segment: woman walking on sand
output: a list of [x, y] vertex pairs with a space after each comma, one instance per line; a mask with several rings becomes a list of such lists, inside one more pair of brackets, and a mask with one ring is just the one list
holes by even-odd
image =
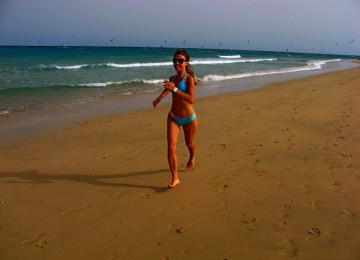
[[195, 146], [194, 139], [197, 128], [197, 119], [194, 109], [192, 105], [195, 98], [195, 77], [194, 72], [189, 62], [190, 58], [187, 50], [176, 50], [173, 56], [173, 65], [177, 74], [164, 81], [164, 89], [160, 95], [153, 102], [154, 109], [159, 104], [162, 99], [172, 91], [172, 105], [167, 120], [167, 131], [168, 153], [168, 161], [172, 177], [172, 181], [167, 187], [172, 188], [180, 183], [177, 168], [178, 162], [177, 164], [176, 147], [181, 125], [184, 132], [186, 145], [189, 151], [189, 159], [187, 163], [186, 170], [192, 170], [195, 166]]

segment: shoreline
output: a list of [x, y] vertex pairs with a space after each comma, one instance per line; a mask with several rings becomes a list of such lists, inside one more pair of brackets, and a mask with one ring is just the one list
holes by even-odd
[[358, 259], [360, 255], [358, 244], [360, 223], [360, 118], [360, 66], [354, 68], [274, 83], [252, 90], [197, 98], [195, 107], [199, 121], [195, 171], [185, 172], [188, 155], [182, 134], [178, 146], [179, 173], [182, 182], [170, 191], [166, 187], [171, 178], [166, 159], [166, 124], [167, 106], [95, 117], [63, 126], [0, 147], [0, 174], [1, 190], [0, 209], [1, 257], [8, 259], [252, 259], [274, 259], [292, 257], [302, 259]]
[[[87, 120], [92, 118], [101, 116], [127, 113], [152, 108], [151, 104], [156, 92], [126, 95], [120, 97], [108, 98], [102, 100], [98, 100], [92, 103], [80, 104], [59, 108], [54, 108], [46, 110], [26, 111], [10, 114], [0, 115], [0, 143], [5, 144], [18, 139], [19, 140], [39, 134], [55, 128], [74, 123], [78, 121]], [[326, 66], [321, 69], [289, 73], [260, 76], [216, 82], [208, 83], [200, 86], [197, 90], [197, 98], [206, 97], [231, 92], [240, 92], [260, 88], [275, 82], [281, 82], [294, 79], [336, 71], [344, 70], [358, 66], [357, 60], [343, 60]], [[169, 104], [170, 100], [165, 98], [160, 105]]]

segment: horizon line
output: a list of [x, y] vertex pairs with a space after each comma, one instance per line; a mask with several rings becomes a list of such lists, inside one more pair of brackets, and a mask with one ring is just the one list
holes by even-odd
[[20, 47], [24, 48], [27, 47], [36, 48], [36, 47], [40, 48], [44, 47], [45, 48], [54, 47], [62, 49], [73, 48], [131, 48], [154, 49], [185, 49], [208, 50], [217, 50], [232, 51], [267, 52], [285, 53], [290, 54], [301, 54], [324, 55], [328, 55], [347, 56], [351, 56], [360, 57], [360, 54], [340, 54], [326, 53], [304, 52], [289, 51], [261, 50], [252, 50], [240, 49], [228, 48], [230, 49], [224, 48], [216, 48], [194, 47], [177, 47], [169, 46], [165, 47], [161, 45], [159, 46], [149, 46], [151, 45], [145, 46], [125, 46], [93, 45], [68, 45], [64, 44], [60, 45], [1, 45], [0, 43], [0, 47]]

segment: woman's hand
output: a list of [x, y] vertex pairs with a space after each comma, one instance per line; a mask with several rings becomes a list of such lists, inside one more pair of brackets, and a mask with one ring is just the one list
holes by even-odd
[[162, 83], [164, 83], [164, 88], [169, 90], [172, 91], [174, 90], [175, 86], [175, 84], [174, 83], [167, 80], [166, 80]]
[[160, 98], [156, 98], [153, 102], [153, 107], [156, 108], [156, 106], [160, 103], [161, 99]]

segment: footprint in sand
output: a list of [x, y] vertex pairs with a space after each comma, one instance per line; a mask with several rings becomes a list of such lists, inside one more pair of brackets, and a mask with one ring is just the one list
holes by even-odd
[[42, 248], [47, 245], [47, 241], [43, 240], [41, 240], [37, 242], [34, 247], [38, 248]]
[[244, 215], [243, 214], [241, 222], [245, 224], [251, 224], [256, 222], [257, 220], [257, 218], [255, 217], [248, 217]]
[[247, 189], [246, 192], [246, 193], [251, 194], [255, 193], [255, 190], [254, 190], [250, 188], [251, 189]]
[[178, 228], [176, 230], [177, 235], [178, 234], [183, 234], [185, 231], [186, 230], [182, 227]]
[[222, 144], [218, 144], [218, 148], [219, 147], [222, 149], [220, 150], [224, 150], [228, 148], [228, 145], [227, 145], [223, 143]]
[[119, 192], [118, 190], [118, 192], [114, 192], [112, 196], [114, 199], [119, 199], [123, 197], [126, 193], [126, 191]]
[[315, 227], [311, 228], [308, 230], [308, 232], [309, 234], [315, 236], [320, 236], [320, 232], [319, 228]]
[[274, 230], [277, 231], [281, 231], [285, 230], [287, 224], [286, 221], [281, 221], [283, 222], [279, 222], [275, 227]]
[[277, 191], [281, 191], [284, 185], [284, 183], [282, 181], [278, 180], [279, 181], [275, 181], [277, 182], [275, 183]]
[[150, 198], [151, 195], [149, 194], [145, 194], [141, 195], [142, 200], [143, 199], [147, 199]]
[[162, 208], [158, 208], [153, 214], [154, 216], [158, 216], [164, 214], [165, 210]]
[[315, 209], [319, 209], [323, 203], [323, 201], [321, 200], [313, 200], [315, 201], [311, 201], [312, 208]]
[[291, 201], [287, 201], [284, 205], [283, 203], [283, 208], [286, 209], [291, 209], [292, 208], [292, 204], [295, 202]]
[[70, 209], [69, 209], [62, 211], [62, 215], [65, 216], [69, 216], [75, 213], [81, 212], [88, 208], [90, 206], [88, 205], [84, 205], [76, 208]]
[[182, 211], [186, 209], [187, 208], [185, 207], [190, 205], [188, 204], [185, 206], [181, 205], [180, 205], [176, 207], [176, 211]]
[[112, 252], [113, 253], [109, 253], [107, 257], [107, 260], [112, 260], [119, 259], [118, 255], [116, 253]]
[[217, 213], [220, 213], [226, 211], [228, 208], [228, 203], [226, 202], [221, 202], [221, 204], [219, 208], [215, 209], [216, 214]]
[[297, 255], [298, 249], [296, 245], [292, 240], [285, 238], [286, 239], [282, 239], [279, 244], [279, 249], [282, 255], [289, 257], [292, 257]]
[[275, 209], [274, 214], [280, 218], [281, 219], [285, 219], [289, 217], [287, 213], [284, 212], [284, 210], [276, 210]]
[[347, 169], [348, 168], [352, 168], [353, 167], [352, 163], [349, 163], [345, 165]]
[[[267, 172], [265, 170], [261, 169], [257, 169], [252, 171], [258, 176], [262, 176]], [[256, 162], [260, 161], [258, 160], [258, 158]]]
[[99, 156], [98, 159], [106, 159], [110, 157], [110, 155], [108, 154], [104, 154], [106, 155]]
[[331, 185], [330, 189], [335, 192], [342, 193], [342, 189], [341, 185], [342, 186], [340, 182], [336, 181], [334, 181]]
[[313, 188], [309, 187], [310, 186], [303, 184], [305, 185], [301, 185], [298, 192], [304, 194], [308, 194], [312, 192], [313, 190]]
[[306, 242], [307, 241], [312, 241], [319, 238], [317, 237], [320, 237], [320, 233], [321, 235], [319, 228], [315, 227], [311, 228], [310, 228], [307, 233], [309, 234], [305, 237]]
[[46, 233], [39, 233], [35, 235], [34, 234], [33, 238], [29, 239], [25, 239], [22, 243], [24, 245], [33, 245], [33, 247], [38, 248], [42, 248], [48, 244], [48, 242], [46, 240], [40, 239], [46, 235]]
[[349, 153], [345, 152], [341, 152], [340, 155], [340, 156], [345, 157], [345, 158], [350, 157], [350, 158], [354, 156], [353, 155]]
[[351, 211], [351, 210], [345, 208], [341, 211], [341, 215], [344, 216], [352, 216], [353, 214]]

